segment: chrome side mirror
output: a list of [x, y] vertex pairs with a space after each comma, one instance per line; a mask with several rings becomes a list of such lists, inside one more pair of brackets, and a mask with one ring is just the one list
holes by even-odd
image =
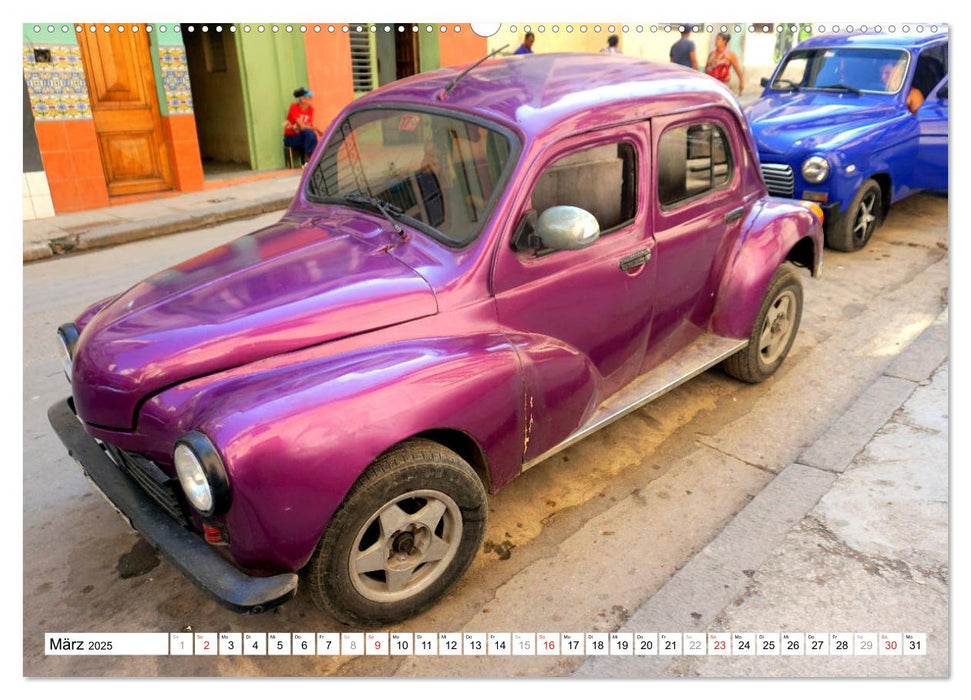
[[600, 228], [597, 219], [589, 212], [581, 208], [570, 206], [555, 206], [544, 210], [538, 219], [535, 232], [543, 247], [555, 250], [576, 250], [588, 247], [598, 239], [600, 234]]

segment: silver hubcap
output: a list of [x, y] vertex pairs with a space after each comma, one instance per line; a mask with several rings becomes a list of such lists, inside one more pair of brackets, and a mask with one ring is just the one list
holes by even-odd
[[780, 357], [786, 348], [793, 331], [796, 308], [796, 297], [792, 291], [786, 290], [776, 298], [770, 307], [765, 319], [759, 339], [759, 349], [762, 360], [766, 364], [772, 364]]
[[876, 217], [875, 207], [876, 201], [876, 194], [872, 192], [864, 197], [859, 207], [856, 218], [854, 223], [853, 234], [856, 239], [860, 241], [864, 241], [868, 239], [875, 225]]
[[350, 578], [357, 592], [368, 599], [377, 602], [394, 602], [406, 599], [425, 589], [441, 576], [456, 555], [462, 534], [462, 522], [460, 510], [454, 501], [444, 493], [432, 490], [417, 490], [397, 497], [380, 508], [357, 533], [348, 562]]

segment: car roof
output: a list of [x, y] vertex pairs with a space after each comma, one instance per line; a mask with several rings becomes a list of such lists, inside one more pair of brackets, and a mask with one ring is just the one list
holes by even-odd
[[621, 119], [630, 121], [712, 104], [726, 107], [743, 119], [735, 98], [720, 82], [701, 73], [675, 64], [650, 62], [634, 57], [610, 54], [558, 53], [513, 56], [488, 60], [473, 69], [455, 85], [444, 99], [438, 99], [448, 84], [471, 64], [432, 71], [400, 80], [373, 91], [359, 101], [358, 105], [388, 102], [411, 102], [456, 109], [519, 128], [528, 135], [538, 135], [558, 125], [574, 129], [590, 129]]
[[802, 42], [795, 48], [799, 49], [808, 48], [825, 48], [848, 47], [874, 48], [913, 49], [918, 50], [936, 42], [946, 40], [948, 36], [947, 32], [943, 32], [923, 34], [889, 34], [884, 32], [879, 34], [871, 33], [842, 34], [822, 35], [814, 36]]

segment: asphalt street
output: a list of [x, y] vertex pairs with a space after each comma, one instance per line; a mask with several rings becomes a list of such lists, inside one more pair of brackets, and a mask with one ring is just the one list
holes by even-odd
[[[761, 385], [742, 385], [716, 368], [534, 468], [490, 498], [490, 519], [482, 551], [463, 580], [435, 608], [389, 631], [617, 631], [689, 561], [730, 526], [738, 514], [835, 423], [880, 378], [891, 363], [940, 316], [948, 300], [947, 199], [920, 194], [896, 205], [865, 250], [850, 254], [826, 251], [824, 277], [815, 281], [804, 273], [805, 310], [793, 351], [777, 375]], [[43, 655], [43, 632], [148, 631], [322, 632], [346, 630], [317, 610], [305, 594], [263, 616], [243, 617], [220, 608], [151, 551], [92, 490], [47, 424], [46, 408], [69, 391], [55, 349], [54, 330], [90, 303], [122, 289], [153, 272], [276, 220], [277, 213], [253, 219], [26, 265], [24, 269], [24, 674], [29, 675], [434, 675], [567, 675], [579, 670], [584, 657], [481, 658], [267, 657], [60, 657]], [[698, 664], [685, 672], [726, 674], [722, 666]]]

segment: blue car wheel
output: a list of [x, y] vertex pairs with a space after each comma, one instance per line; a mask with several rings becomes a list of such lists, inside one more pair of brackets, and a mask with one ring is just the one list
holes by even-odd
[[859, 250], [867, 244], [880, 221], [882, 213], [882, 194], [879, 183], [869, 178], [860, 187], [840, 221], [826, 232], [826, 242], [833, 249], [848, 252]]

